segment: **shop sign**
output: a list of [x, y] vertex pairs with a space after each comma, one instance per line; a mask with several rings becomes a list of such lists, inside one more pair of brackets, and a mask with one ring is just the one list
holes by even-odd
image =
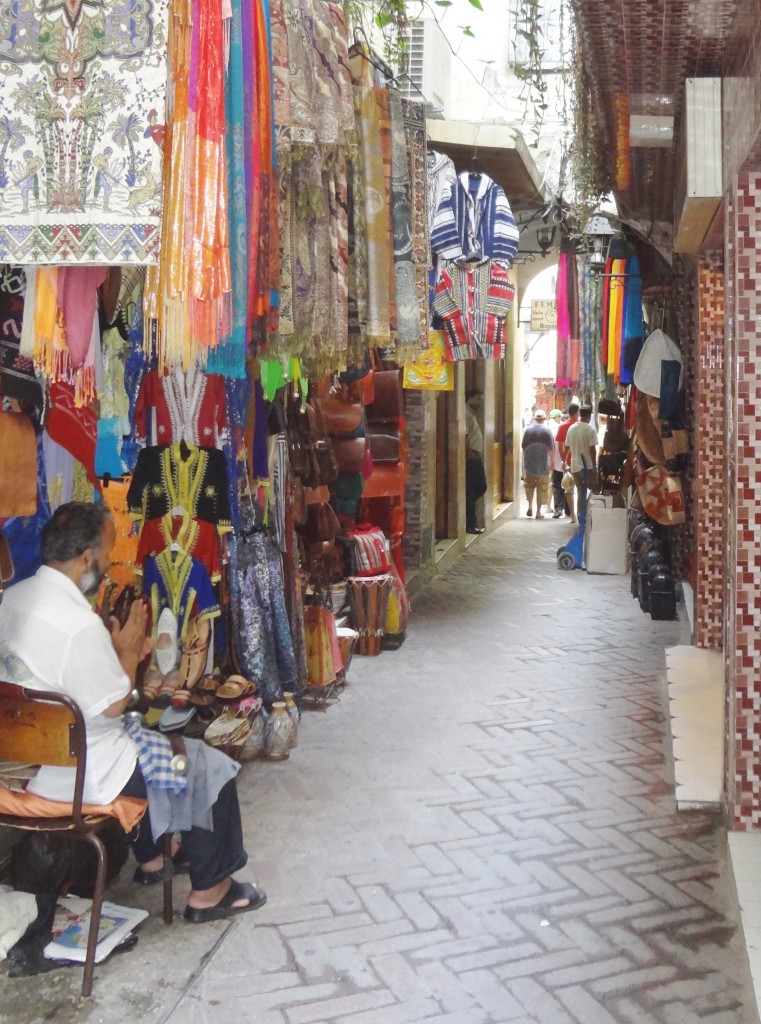
[[555, 300], [545, 299], [540, 299], [531, 301], [531, 313], [530, 330], [539, 332], [555, 330], [557, 325], [557, 317], [556, 304]]

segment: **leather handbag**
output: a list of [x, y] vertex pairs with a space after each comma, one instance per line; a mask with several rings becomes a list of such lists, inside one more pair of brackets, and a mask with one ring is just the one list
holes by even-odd
[[345, 401], [341, 398], [330, 396], [330, 397], [314, 399], [314, 405], [320, 416], [326, 433], [332, 436], [355, 437], [363, 437], [365, 433], [365, 420], [363, 406], [358, 402]]
[[403, 463], [382, 463], [374, 466], [372, 474], [366, 480], [362, 499], [398, 497], [404, 494], [405, 484], [405, 477]]
[[290, 482], [290, 503], [292, 520], [295, 526], [300, 526], [305, 523], [307, 514], [307, 489], [303, 486], [298, 478], [294, 477]]
[[327, 440], [317, 440], [314, 444], [314, 452], [317, 463], [319, 483], [322, 485], [330, 485], [337, 479], [339, 472], [339, 468], [336, 456], [331, 442]]
[[304, 487], [316, 487], [319, 483], [319, 467], [313, 446], [297, 441], [289, 446], [289, 458], [292, 471]]
[[368, 422], [383, 423], [398, 422], [403, 413], [403, 400], [401, 371], [397, 369], [376, 371], [374, 375], [374, 401], [366, 410]]
[[306, 521], [300, 532], [311, 541], [328, 541], [332, 543], [341, 529], [333, 509], [328, 502], [321, 502], [320, 504], [308, 504]]
[[305, 488], [306, 501], [306, 505], [317, 504], [330, 501], [331, 496], [329, 488], [325, 485], [320, 485], [313, 488]]
[[368, 438], [374, 463], [394, 463], [400, 460], [400, 440], [399, 427], [391, 422], [383, 425], [370, 424]]
[[353, 437], [333, 436], [332, 443], [340, 473], [353, 473], [361, 471], [367, 448], [366, 437]]
[[2, 600], [3, 592], [6, 586], [14, 576], [14, 566], [11, 551], [4, 533], [0, 529], [0, 603]]
[[30, 419], [24, 414], [15, 412], [0, 412], [0, 517], [7, 518], [33, 516], [37, 510], [37, 447], [34, 427]]

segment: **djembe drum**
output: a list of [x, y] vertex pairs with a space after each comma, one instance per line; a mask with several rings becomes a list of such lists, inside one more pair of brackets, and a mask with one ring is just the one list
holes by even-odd
[[358, 655], [373, 656], [380, 654], [388, 602], [392, 584], [392, 577], [388, 574], [370, 577], [349, 577], [347, 581], [355, 625], [359, 635], [357, 649]]

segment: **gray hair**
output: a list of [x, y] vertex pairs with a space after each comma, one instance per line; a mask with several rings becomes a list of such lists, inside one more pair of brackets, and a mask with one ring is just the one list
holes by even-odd
[[98, 552], [106, 521], [110, 518], [108, 511], [103, 504], [80, 502], [70, 502], [60, 506], [43, 528], [41, 536], [41, 556], [44, 563], [56, 562], [65, 563], [80, 556], [88, 549]]

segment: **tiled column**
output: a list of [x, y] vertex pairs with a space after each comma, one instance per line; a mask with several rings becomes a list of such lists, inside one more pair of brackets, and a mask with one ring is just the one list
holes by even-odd
[[725, 471], [724, 410], [725, 371], [724, 354], [724, 270], [719, 260], [702, 257], [699, 262], [697, 272], [697, 323], [693, 372], [694, 412], [694, 475], [693, 488], [695, 572], [695, 645], [701, 648], [721, 650], [724, 622], [724, 533], [726, 500], [724, 492]]
[[727, 578], [725, 645], [730, 708], [729, 771], [734, 766], [734, 785], [729, 794], [733, 828], [742, 830], [761, 828], [761, 320], [761, 173], [740, 173], [728, 211], [726, 242], [727, 292], [727, 366], [725, 396], [726, 402], [727, 492], [725, 497]]

